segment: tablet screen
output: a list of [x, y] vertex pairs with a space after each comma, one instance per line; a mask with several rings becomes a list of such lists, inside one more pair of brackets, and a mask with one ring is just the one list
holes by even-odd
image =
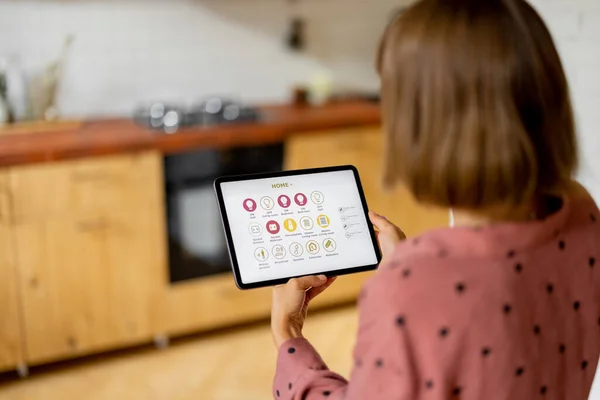
[[242, 283], [246, 284], [328, 272], [370, 265], [377, 265], [378, 261], [354, 172], [350, 170], [335, 171], [220, 183], [227, 218]]

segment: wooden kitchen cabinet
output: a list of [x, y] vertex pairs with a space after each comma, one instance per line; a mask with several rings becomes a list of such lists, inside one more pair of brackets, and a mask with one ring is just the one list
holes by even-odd
[[162, 156], [154, 151], [101, 157], [85, 158], [76, 160], [42, 164], [36, 164], [10, 169], [10, 188], [14, 206], [13, 212], [15, 221], [37, 221], [41, 219], [69, 215], [74, 211], [109, 212], [116, 208], [127, 209], [134, 209], [141, 206], [162, 206], [162, 198], [156, 194], [162, 192]]
[[383, 134], [380, 127], [372, 126], [361, 127], [319, 132], [308, 135], [295, 135], [286, 142], [285, 157], [287, 169], [298, 169], [351, 164], [358, 168], [369, 207], [398, 225], [409, 236], [417, 235], [429, 229], [448, 225], [448, 211], [419, 205], [405, 188], [399, 187], [386, 192], [381, 185], [383, 173]]
[[[67, 185], [45, 186], [47, 198], [69, 201], [70, 209], [61, 203], [52, 201], [46, 206], [38, 199], [31, 199], [20, 207], [20, 218], [16, 218], [13, 229], [19, 265], [19, 279], [28, 363], [35, 364], [147, 341], [164, 329], [163, 293], [167, 278], [164, 215], [162, 204], [162, 171], [158, 154], [147, 153], [142, 155], [133, 155], [91, 160], [90, 169], [82, 161], [61, 163], [57, 166], [51, 165], [50, 174]], [[34, 190], [34, 184], [21, 184], [43, 174], [28, 166], [24, 171], [12, 170], [12, 178], [16, 183], [15, 197], [22, 196], [24, 186]], [[73, 171], [87, 171], [83, 181], [72, 181]], [[135, 166], [138, 170], [127, 170], [123, 165]], [[150, 180], [145, 183], [138, 181], [142, 178]], [[69, 190], [67, 194], [55, 192]], [[48, 167], [40, 164], [40, 170]]]
[[5, 173], [0, 173], [0, 303], [1, 307], [0, 316], [0, 371], [12, 369], [23, 362], [22, 334], [19, 316], [19, 305], [17, 271], [15, 263], [10, 226], [10, 199], [7, 184], [7, 177]]

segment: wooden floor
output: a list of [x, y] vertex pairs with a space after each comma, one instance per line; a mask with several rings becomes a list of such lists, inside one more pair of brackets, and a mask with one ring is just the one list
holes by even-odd
[[[0, 382], [0, 400], [137, 400], [266, 400], [271, 398], [271, 384], [274, 371], [275, 352], [267, 324], [230, 332], [197, 337], [176, 342], [164, 350], [147, 349], [59, 366], [49, 371], [33, 371], [31, 376], [23, 380], [14, 379]], [[324, 359], [333, 370], [347, 377], [350, 370], [352, 348], [354, 344], [357, 325], [356, 309], [351, 307], [310, 315], [305, 330], [306, 335], [320, 352]]]

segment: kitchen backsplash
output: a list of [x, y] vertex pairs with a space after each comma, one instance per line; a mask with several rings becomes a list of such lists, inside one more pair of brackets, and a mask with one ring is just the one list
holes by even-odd
[[[402, 4], [402, 0], [302, 0], [294, 2], [287, 0], [84, 0], [70, 1], [47, 0], [43, 1], [1, 1], [0, 6], [0, 57], [17, 55], [22, 66], [29, 72], [39, 70], [58, 55], [65, 37], [71, 33], [76, 35], [67, 59], [64, 81], [59, 92], [58, 101], [62, 114], [69, 116], [129, 115], [137, 103], [156, 99], [188, 103], [208, 94], [239, 94], [243, 100], [267, 102], [288, 100], [293, 85], [305, 82], [316, 74], [326, 72], [344, 86], [366, 89], [376, 89], [378, 84], [374, 69], [374, 54], [379, 37], [394, 8]], [[307, 49], [300, 54], [286, 49], [284, 38], [291, 18], [296, 15], [306, 18]]]

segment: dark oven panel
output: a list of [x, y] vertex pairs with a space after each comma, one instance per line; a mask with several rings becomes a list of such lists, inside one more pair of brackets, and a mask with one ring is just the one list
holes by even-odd
[[223, 151], [210, 149], [165, 156], [164, 161], [169, 245], [169, 260], [170, 280], [173, 283], [232, 271], [231, 270], [226, 243], [212, 184], [218, 176], [281, 171], [283, 167], [283, 144], [274, 145], [240, 148]]

